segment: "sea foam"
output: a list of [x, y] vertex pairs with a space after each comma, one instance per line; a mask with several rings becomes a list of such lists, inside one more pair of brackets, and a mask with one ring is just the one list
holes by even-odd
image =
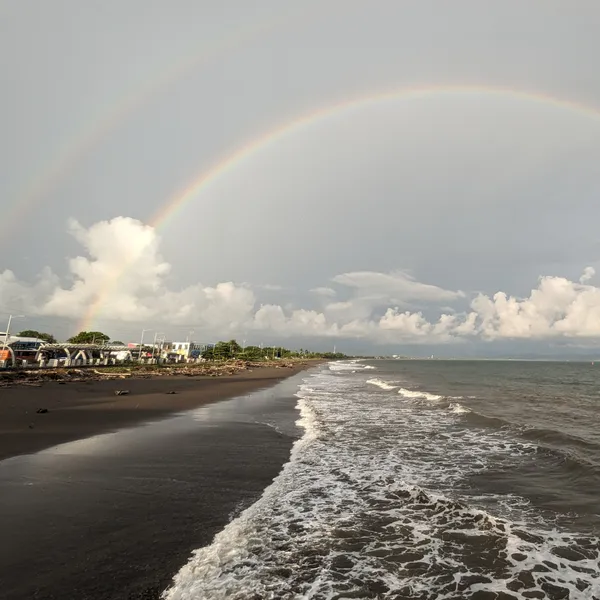
[[502, 516], [472, 505], [475, 499], [459, 495], [460, 484], [470, 475], [486, 471], [492, 457], [503, 452], [506, 466], [528, 454], [528, 447], [497, 432], [487, 433], [458, 427], [458, 416], [435, 403], [389, 402], [389, 397], [376, 392], [369, 396], [363, 382], [346, 371], [325, 369], [307, 379], [298, 393], [299, 424], [305, 435], [294, 444], [289, 461], [260, 499], [218, 534], [210, 546], [197, 550], [162, 597], [169, 600], [245, 600], [249, 598], [332, 600], [336, 598], [442, 598], [471, 597], [476, 591], [503, 592], [505, 596], [525, 600], [533, 592], [544, 595], [546, 589], [558, 590], [564, 597], [592, 599], [600, 594], [600, 540], [596, 537], [577, 536], [529, 518], [531, 507], [504, 497], [486, 498], [488, 506], [505, 507]]
[[417, 391], [400, 388], [398, 392], [401, 395], [406, 398], [413, 399], [425, 399], [431, 401], [436, 401], [441, 400], [442, 396], [422, 391]]
[[380, 389], [388, 390], [392, 390], [397, 388], [399, 386], [393, 384], [392, 382], [387, 382], [377, 378], [373, 378], [366, 381], [367, 384], [375, 385], [376, 386], [382, 388]]

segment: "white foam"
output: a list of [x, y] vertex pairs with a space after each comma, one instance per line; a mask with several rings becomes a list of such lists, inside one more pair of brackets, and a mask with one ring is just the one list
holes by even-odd
[[358, 363], [358, 361], [336, 361], [328, 363], [329, 370], [335, 372], [354, 371], [358, 369], [363, 370], [367, 367]]
[[406, 398], [413, 399], [425, 399], [431, 401], [436, 401], [441, 400], [442, 396], [437, 395], [422, 391], [417, 391], [409, 390], [404, 388], [400, 388], [398, 392], [401, 395]]
[[459, 403], [451, 403], [448, 408], [452, 413], [457, 414], [461, 414], [473, 412], [468, 408]]
[[377, 378], [373, 378], [366, 381], [367, 384], [375, 385], [376, 386], [382, 388], [380, 389], [388, 390], [392, 390], [397, 388], [398, 386], [397, 385], [393, 385], [392, 382], [387, 382]]
[[367, 370], [375, 370], [376, 368], [375, 366], [367, 365], [363, 368]]
[[[600, 594], [599, 579], [600, 540], [591, 537], [581, 560], [556, 557], [564, 549], [578, 545], [575, 535], [536, 525], [529, 517], [531, 510], [523, 500], [492, 497], [461, 499], [461, 485], [467, 476], [483, 472], [494, 463], [491, 457], [502, 453], [506, 467], [528, 454], [529, 446], [507, 438], [502, 431], [488, 433], [458, 426], [460, 419], [452, 412], [440, 409], [437, 403], [389, 402], [389, 396], [368, 392], [360, 378], [324, 370], [308, 378], [298, 393], [299, 423], [305, 435], [294, 444], [289, 461], [258, 502], [247, 509], [216, 536], [211, 545], [196, 551], [187, 565], [175, 576], [173, 587], [162, 595], [167, 600], [321, 599], [371, 597], [376, 586], [381, 600], [401, 597], [456, 598], [461, 584], [461, 597], [469, 597], [478, 590], [503, 592], [524, 600], [525, 596], [507, 587], [521, 573], [529, 573], [538, 592], [548, 583], [568, 589], [572, 598], [591, 598]], [[499, 510], [503, 500], [504, 519], [473, 506], [473, 502]], [[545, 559], [558, 566], [545, 572], [531, 570]], [[474, 573], [488, 577], [486, 584], [466, 581]], [[576, 585], [588, 586], [583, 594]]]

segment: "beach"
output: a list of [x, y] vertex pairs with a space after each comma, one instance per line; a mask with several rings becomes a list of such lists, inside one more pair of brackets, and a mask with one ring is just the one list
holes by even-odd
[[[239, 512], [254, 502], [278, 474], [299, 434], [294, 424], [297, 418], [295, 393], [310, 363], [287, 368], [263, 367], [225, 377], [131, 379], [68, 384], [48, 383], [38, 387], [16, 387], [1, 390], [0, 409], [0, 525], [5, 543], [0, 548], [0, 583], [3, 597], [14, 599], [158, 599], [177, 571], [187, 562], [193, 550], [205, 546]], [[128, 389], [129, 395], [115, 396], [115, 390]]]
[[[160, 377], [81, 381], [72, 383], [46, 382], [39, 387], [20, 385], [0, 390], [0, 460], [12, 456], [34, 452], [54, 445], [164, 417], [168, 414], [192, 409], [207, 403], [247, 393], [275, 383], [304, 369], [312, 363], [308, 362], [286, 367], [265, 366], [221, 377]], [[117, 390], [128, 391], [127, 395], [114, 395]]]

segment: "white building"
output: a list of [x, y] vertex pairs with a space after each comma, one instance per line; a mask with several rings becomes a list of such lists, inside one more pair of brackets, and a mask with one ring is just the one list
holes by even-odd
[[202, 344], [195, 342], [189, 342], [173, 342], [171, 345], [172, 351], [177, 354], [184, 357], [185, 359], [192, 358], [198, 358], [201, 353], [206, 349], [206, 344]]

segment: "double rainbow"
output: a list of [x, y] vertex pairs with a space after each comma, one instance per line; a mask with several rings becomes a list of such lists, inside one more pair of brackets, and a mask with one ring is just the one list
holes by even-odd
[[[511, 97], [553, 106], [557, 108], [579, 113], [595, 119], [600, 119], [600, 110], [574, 101], [559, 98], [545, 94], [507, 88], [470, 85], [459, 85], [455, 86], [437, 86], [415, 87], [396, 89], [349, 99], [311, 111], [270, 130], [236, 149], [204, 171], [185, 188], [168, 199], [158, 211], [150, 218], [149, 224], [155, 228], [160, 228], [188, 204], [199, 197], [210, 187], [245, 161], [286, 137], [294, 135], [308, 126], [324, 122], [333, 117], [359, 109], [385, 102], [424, 98], [439, 95], [474, 94]], [[90, 305], [79, 326], [81, 330], [89, 330], [106, 300], [115, 289], [121, 277], [132, 264], [126, 260], [121, 268], [108, 280], [103, 290]]]

